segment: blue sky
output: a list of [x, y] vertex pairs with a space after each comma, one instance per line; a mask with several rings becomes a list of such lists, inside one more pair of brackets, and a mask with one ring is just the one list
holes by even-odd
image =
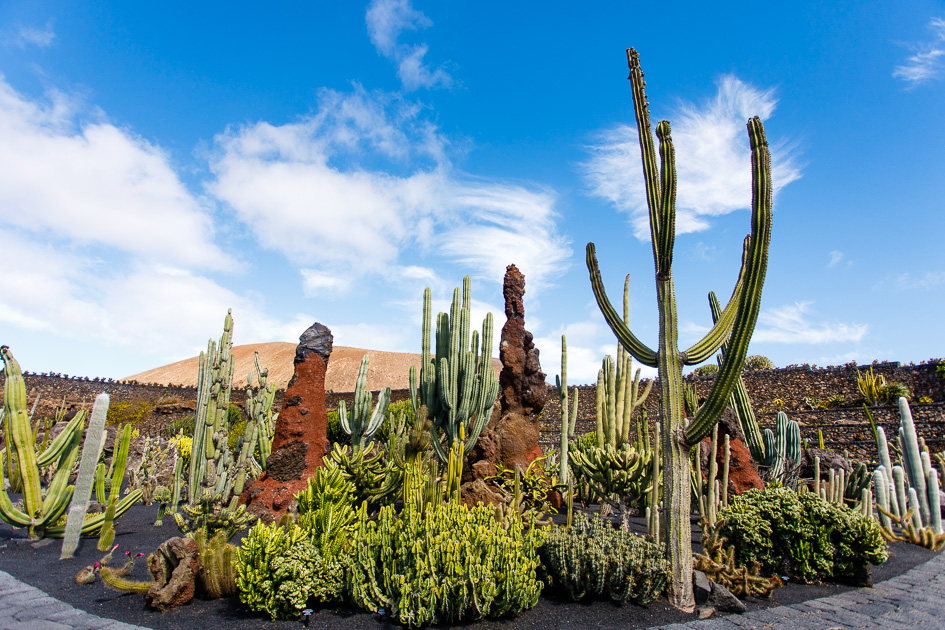
[[472, 274], [476, 322], [492, 310], [498, 331], [504, 321], [501, 284], [506, 265], [514, 262], [526, 274], [526, 327], [534, 333], [550, 381], [560, 371], [560, 334], [568, 334], [570, 383], [593, 382], [601, 360], [616, 344], [595, 305], [583, 259], [586, 242], [595, 241], [608, 293], [618, 301], [625, 273], [631, 274], [631, 326], [641, 339], [656, 345], [657, 311], [625, 50], [632, 45], [641, 55], [653, 120], [672, 121], [679, 172], [675, 266], [681, 345], [693, 343], [710, 325], [707, 291], [728, 297], [736, 278], [743, 236], [749, 231], [750, 176], [745, 121], [756, 113], [764, 120], [774, 162], [775, 216], [761, 315], [750, 350], [781, 365], [923, 360], [944, 355], [945, 265], [945, 3], [931, 2], [713, 4], [600, 2], [575, 10], [572, 2], [518, 3], [387, 0], [357, 3], [74, 3], [12, 0], [0, 4], [0, 339], [26, 369], [118, 378], [195, 354], [220, 332], [227, 307], [234, 310], [236, 344], [296, 340], [314, 320], [331, 327], [337, 345], [419, 353], [422, 288], [432, 287], [436, 309], [445, 310], [453, 287]]

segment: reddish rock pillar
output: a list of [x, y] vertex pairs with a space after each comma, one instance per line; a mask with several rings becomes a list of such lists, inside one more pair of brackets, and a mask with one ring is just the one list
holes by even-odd
[[525, 329], [523, 296], [525, 291], [525, 278], [515, 265], [508, 265], [503, 287], [507, 320], [502, 330], [499, 355], [503, 368], [499, 376], [500, 395], [497, 403], [501, 405], [498, 419], [491, 422], [470, 454], [464, 473], [464, 480], [480, 479], [494, 473], [496, 463], [501, 462], [511, 469], [517, 464], [524, 470], [540, 454], [538, 419], [548, 394], [548, 388], [539, 361], [539, 352], [533, 342], [533, 335]]
[[248, 505], [248, 511], [268, 522], [279, 519], [286, 511], [295, 494], [306, 487], [308, 478], [314, 476], [316, 469], [322, 465], [322, 458], [328, 451], [325, 376], [333, 340], [330, 329], [316, 322], [301, 335], [294, 362], [294, 374], [286, 389], [284, 403], [276, 424], [271, 453], [267, 462], [267, 469], [255, 483], [242, 493], [240, 500]]

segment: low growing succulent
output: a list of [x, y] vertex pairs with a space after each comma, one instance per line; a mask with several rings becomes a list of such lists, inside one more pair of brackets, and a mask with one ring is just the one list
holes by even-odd
[[364, 505], [360, 510], [352, 544], [351, 565], [346, 576], [346, 585], [352, 602], [369, 611], [386, 610], [401, 623], [413, 626], [516, 614], [536, 603], [543, 585], [536, 577], [538, 562], [536, 550], [544, 538], [542, 529], [527, 526], [512, 515], [505, 529], [495, 521], [492, 510], [482, 505], [472, 508], [451, 501], [422, 513], [409, 507], [398, 516], [390, 505], [382, 508], [376, 520], [369, 520]]
[[849, 508], [826, 501], [812, 493], [799, 493], [780, 487], [763, 490], [751, 490], [735, 498], [719, 514], [721, 526], [718, 531], [736, 548], [735, 562], [739, 565], [751, 566], [754, 561], [759, 561], [763, 575], [784, 575], [808, 583], [815, 583], [825, 579], [855, 578], [863, 574], [870, 564], [880, 564], [887, 559], [887, 545], [881, 534], [879, 524], [871, 518]]
[[665, 587], [669, 576], [668, 564], [664, 557], [663, 546], [650, 539], [613, 527], [599, 517], [588, 518], [583, 512], [576, 512], [572, 527], [549, 527], [546, 542], [538, 549], [543, 567], [552, 584], [561, 588], [573, 599], [578, 600], [587, 597], [606, 597], [618, 602], [630, 601], [643, 606], [657, 599]]

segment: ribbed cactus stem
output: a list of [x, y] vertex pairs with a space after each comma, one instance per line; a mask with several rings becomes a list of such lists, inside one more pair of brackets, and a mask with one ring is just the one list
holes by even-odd
[[95, 470], [101, 451], [101, 446], [109, 403], [109, 394], [103, 393], [96, 396], [90, 422], [83, 445], [79, 468], [76, 481], [76, 487], [69, 510], [63, 541], [60, 559], [72, 558], [77, 548], [84, 519], [88, 510], [95, 474]]
[[928, 496], [925, 471], [923, 465], [916, 431], [909, 405], [905, 397], [899, 397], [899, 408], [901, 424], [899, 429], [904, 464], [909, 480], [910, 486], [916, 490], [922, 522], [927, 524], [930, 520], [930, 512], [928, 502]]
[[935, 534], [942, 534], [943, 530], [941, 516], [941, 499], [939, 489], [939, 483], [938, 472], [934, 467], [929, 471], [928, 480], [929, 501], [930, 509], [930, 524]]
[[722, 492], [721, 501], [723, 506], [728, 506], [728, 484], [730, 468], [730, 458], [731, 454], [730, 435], [726, 433], [724, 440], [723, 475], [722, 473]]
[[569, 435], [569, 418], [567, 382], [567, 350], [566, 337], [562, 334], [561, 343], [561, 377], [556, 377], [556, 385], [560, 403], [561, 412], [560, 445], [560, 450], [558, 482], [561, 486], [569, 484], [568, 469]]
[[891, 529], [892, 525], [892, 521], [889, 516], [882, 511], [891, 512], [890, 507], [890, 484], [886, 477], [886, 472], [883, 466], [879, 466], [873, 473], [873, 480], [874, 492], [878, 506], [883, 509], [879, 513], [879, 520], [882, 526], [887, 529]]
[[206, 353], [201, 352], [199, 361], [197, 403], [196, 415], [188, 480], [188, 498], [191, 503], [195, 503], [201, 494], [209, 461], [216, 459], [220, 448], [225, 446], [218, 437], [214, 439], [215, 435], [223, 431], [228, 407], [235, 365], [231, 354], [233, 324], [232, 309], [229, 309], [224, 321], [224, 330], [218, 345], [211, 339]]
[[916, 530], [922, 530], [925, 521], [921, 518], [920, 511], [920, 503], [915, 487], [910, 487], [908, 491], [909, 507], [912, 512], [912, 523]]
[[[735, 387], [731, 395], [730, 404], [736, 413], [750, 453], [755, 462], [761, 463], [765, 461], [764, 442], [761, 429], [756, 419], [743, 377], [739, 374]], [[710, 292], [708, 296], [713, 323], [717, 323], [722, 315], [722, 310], [719, 302], [714, 292]], [[721, 347], [716, 360], [720, 367], [724, 361], [728, 347], [727, 340]]]
[[815, 466], [814, 487], [814, 491], [815, 495], [820, 496], [821, 476], [820, 457], [815, 455]]

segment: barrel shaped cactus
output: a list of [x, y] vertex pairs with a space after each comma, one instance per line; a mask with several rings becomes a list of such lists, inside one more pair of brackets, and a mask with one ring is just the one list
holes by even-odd
[[498, 378], [491, 364], [493, 322], [491, 313], [487, 313], [483, 323], [482, 351], [479, 355], [479, 333], [473, 329], [470, 338], [471, 278], [464, 276], [461, 303], [459, 288], [454, 289], [450, 313], [439, 313], [437, 319], [435, 355], [431, 355], [431, 293], [429, 287], [424, 290], [421, 364], [418, 383], [416, 366], [411, 366], [409, 379], [411, 402], [415, 415], [420, 414], [420, 406], [426, 406], [428, 415], [433, 424], [433, 448], [443, 463], [449, 462], [449, 451], [455, 441], [461, 444], [466, 455], [471, 451], [491, 417], [498, 390]]
[[[691, 448], [709, 434], [727, 405], [742, 370], [759, 311], [770, 237], [772, 191], [770, 161], [763, 124], [756, 116], [747, 125], [751, 155], [752, 189], [752, 233], [744, 240], [741, 270], [730, 300], [711, 330], [690, 348], [680, 352], [678, 345], [678, 323], [672, 267], [675, 232], [676, 171], [674, 149], [669, 121], [661, 121], [655, 130], [660, 144], [658, 163], [650, 123], [644, 80], [637, 52], [631, 48], [628, 52], [631, 87], [641, 152], [655, 268], [657, 303], [659, 315], [659, 340], [656, 348], [651, 348], [638, 339], [607, 298], [597, 261], [594, 243], [588, 243], [586, 260], [594, 293], [604, 318], [629, 353], [642, 364], [657, 368], [660, 386], [660, 413], [663, 462], [663, 537], [672, 574], [668, 589], [669, 603], [690, 612], [695, 606], [692, 584], [692, 562], [690, 514], [691, 478], [689, 458]], [[708, 360], [727, 340], [728, 350], [705, 404], [690, 419], [684, 412], [682, 367]]]

